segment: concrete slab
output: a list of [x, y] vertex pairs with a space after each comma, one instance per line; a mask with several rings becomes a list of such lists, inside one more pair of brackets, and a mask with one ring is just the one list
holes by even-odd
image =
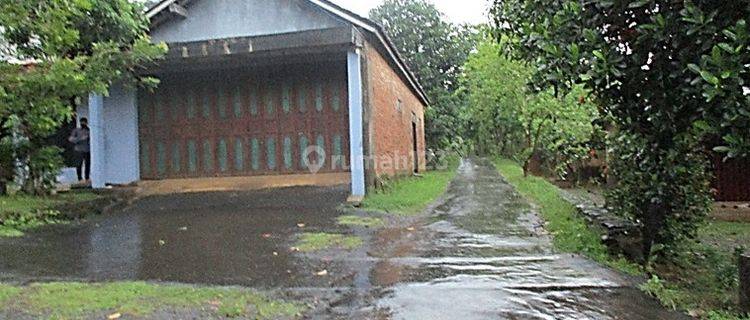
[[186, 193], [228, 191], [244, 191], [268, 189], [301, 186], [336, 186], [349, 184], [351, 180], [349, 173], [327, 173], [323, 174], [303, 174], [238, 177], [204, 178], [180, 179], [176, 179], [152, 181], [142, 181], [138, 183], [138, 194], [142, 196]]

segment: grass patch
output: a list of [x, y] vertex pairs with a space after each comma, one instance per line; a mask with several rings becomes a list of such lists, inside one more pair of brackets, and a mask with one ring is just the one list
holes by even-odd
[[700, 240], [704, 243], [724, 252], [733, 253], [735, 248], [744, 247], [744, 249], [750, 249], [746, 247], [750, 245], [750, 223], [740, 222], [709, 221], [709, 222], [700, 232]]
[[17, 237], [22, 236], [24, 231], [49, 224], [60, 223], [66, 221], [58, 211], [54, 210], [55, 207], [66, 204], [74, 204], [94, 200], [99, 196], [90, 192], [71, 192], [47, 197], [22, 195], [8, 196], [0, 196], [0, 237]]
[[4, 237], [8, 238], [15, 237], [20, 237], [24, 235], [24, 233], [23, 232], [12, 227], [9, 227], [0, 225], [0, 237]]
[[297, 243], [296, 248], [303, 252], [311, 252], [334, 248], [340, 248], [348, 250], [354, 249], [359, 247], [363, 244], [363, 240], [356, 236], [348, 236], [340, 234], [322, 233], [303, 233], [300, 237]]
[[342, 216], [338, 217], [337, 222], [338, 224], [348, 226], [364, 227], [369, 228], [376, 228], [383, 227], [384, 223], [382, 219], [373, 217], [362, 217], [351, 215]]
[[702, 315], [708, 319], [744, 319], [737, 314], [739, 283], [737, 266], [739, 253], [745, 250], [750, 243], [750, 223], [713, 221], [709, 221], [699, 232], [698, 241], [686, 244], [676, 257], [670, 260], [659, 263], [654, 267], [654, 271], [661, 278], [660, 283], [662, 290], [646, 290], [651, 294], [667, 305], [680, 310], [686, 310]]
[[455, 170], [449, 170], [447, 171], [434, 171], [426, 173], [419, 177], [409, 177], [398, 179], [391, 181], [388, 187], [367, 196], [363, 203], [363, 207], [367, 209], [407, 216], [418, 214], [445, 192], [448, 184], [453, 178], [455, 174]]
[[71, 203], [95, 200], [98, 196], [96, 194], [89, 192], [69, 192], [53, 196], [48, 196], [44, 197], [38, 196], [19, 195], [11, 196], [0, 196], [0, 214], [6, 214], [11, 212], [24, 213], [30, 213], [34, 211], [52, 208], [52, 207], [66, 203]]
[[729, 312], [721, 311], [712, 311], [707, 314], [705, 318], [709, 320], [750, 320], [750, 315], [748, 316], [739, 316], [735, 314]]
[[613, 257], [609, 254], [605, 245], [601, 242], [599, 234], [588, 227], [585, 220], [577, 214], [576, 207], [561, 197], [558, 188], [544, 178], [531, 176], [524, 178], [522, 168], [515, 162], [505, 159], [497, 159], [495, 164], [500, 173], [524, 196], [539, 206], [541, 215], [547, 223], [545, 228], [554, 236], [553, 244], [560, 251], [582, 254], [598, 262], [629, 274], [642, 274], [641, 268], [621, 257]]
[[194, 308], [202, 310], [215, 305], [217, 316], [251, 316], [261, 319], [265, 319], [296, 315], [303, 310], [301, 305], [271, 299], [259, 293], [241, 289], [219, 288], [202, 288], [178, 285], [158, 285], [141, 282], [123, 282], [96, 284], [61, 282], [55, 283], [34, 284], [26, 287], [0, 287], [0, 298], [6, 288], [12, 288], [13, 298], [0, 305], [0, 309], [11, 312], [20, 312], [25, 314], [62, 319], [67, 318], [79, 318], [96, 313], [119, 313], [137, 316], [146, 316], [161, 308]]
[[1, 284], [0, 285], [0, 306], [2, 306], [6, 304], [6, 302], [11, 300], [11, 298], [15, 298], [15, 296], [19, 294], [21, 290], [19, 288], [7, 285]]

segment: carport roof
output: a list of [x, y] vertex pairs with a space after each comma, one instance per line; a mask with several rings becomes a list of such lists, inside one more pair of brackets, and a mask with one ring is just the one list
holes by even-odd
[[[359, 28], [364, 30], [374, 36], [380, 43], [385, 50], [388, 57], [395, 66], [397, 70], [409, 84], [412, 89], [427, 107], [429, 100], [424, 90], [399, 53], [397, 49], [379, 24], [370, 19], [363, 17], [327, 0], [302, 0], [312, 4], [339, 18], [344, 20]], [[187, 14], [182, 6], [194, 0], [162, 0], [147, 10], [146, 15], [151, 22], [152, 26], [156, 26], [173, 17]]]

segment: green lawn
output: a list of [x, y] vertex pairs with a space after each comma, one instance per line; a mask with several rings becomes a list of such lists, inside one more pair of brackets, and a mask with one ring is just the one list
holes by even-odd
[[750, 223], [736, 222], [710, 221], [700, 232], [700, 239], [705, 243], [714, 247], [718, 250], [723, 251], [728, 253], [732, 253], [736, 247], [743, 246], [750, 251]]
[[94, 200], [99, 196], [90, 192], [71, 192], [47, 197], [22, 195], [10, 196], [0, 196], [0, 237], [15, 237], [23, 235], [23, 231], [47, 224], [60, 222], [64, 220], [59, 214], [52, 209], [57, 206], [70, 203], [77, 203]]
[[63, 319], [80, 318], [97, 314], [112, 314], [117, 313], [136, 316], [147, 316], [157, 310], [166, 308], [181, 309], [210, 310], [217, 316], [226, 317], [246, 316], [261, 319], [274, 319], [283, 316], [295, 316], [304, 310], [300, 304], [271, 299], [260, 293], [245, 289], [227, 288], [209, 288], [178, 285], [161, 285], [142, 282], [121, 282], [94, 284], [67, 282], [43, 283], [20, 287], [0, 285], [0, 310], [12, 314], [22, 314], [53, 319]]
[[455, 175], [455, 169], [444, 171], [434, 171], [426, 173], [418, 177], [407, 177], [394, 180], [390, 182], [388, 188], [379, 191], [366, 197], [362, 205], [366, 209], [406, 216], [418, 214], [445, 192], [449, 183]]
[[495, 164], [500, 173], [524, 196], [539, 206], [543, 217], [547, 223], [546, 228], [554, 237], [553, 241], [556, 248], [564, 252], [580, 253], [596, 261], [630, 274], [640, 274], [641, 270], [637, 265], [629, 262], [623, 258], [610, 256], [600, 239], [600, 235], [594, 230], [590, 229], [583, 218], [579, 216], [574, 206], [561, 197], [558, 188], [544, 178], [531, 176], [524, 178], [522, 169], [516, 162], [505, 159], [497, 159]]

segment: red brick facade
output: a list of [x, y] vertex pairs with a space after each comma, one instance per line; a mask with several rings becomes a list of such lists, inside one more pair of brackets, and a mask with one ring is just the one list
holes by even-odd
[[370, 130], [368, 134], [370, 153], [372, 157], [370, 172], [379, 177], [411, 174], [414, 170], [413, 122], [416, 125], [419, 172], [426, 170], [424, 125], [424, 117], [425, 105], [380, 53], [368, 43], [364, 48], [367, 70], [366, 78], [367, 90], [367, 101]]

